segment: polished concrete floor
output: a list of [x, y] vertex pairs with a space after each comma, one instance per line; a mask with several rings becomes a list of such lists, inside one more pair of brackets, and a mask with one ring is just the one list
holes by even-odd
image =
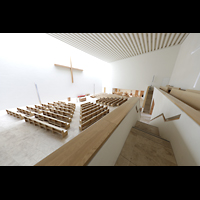
[[[71, 103], [76, 103], [76, 109], [73, 116], [72, 121], [68, 130], [68, 135], [63, 138], [59, 134], [55, 134], [50, 131], [47, 131], [39, 127], [19, 119], [7, 114], [6, 110], [0, 110], [0, 166], [32, 166], [63, 145], [75, 137], [80, 133], [79, 129], [80, 111], [80, 105], [87, 102], [96, 102], [96, 98], [92, 98], [87, 95], [87, 101], [83, 102], [77, 102], [77, 98], [72, 98]], [[111, 112], [118, 107], [113, 107], [109, 106], [110, 113]], [[7, 109], [16, 112], [17, 108]], [[61, 101], [68, 103], [67, 99]], [[19, 107], [26, 110], [26, 106], [22, 107]], [[34, 105], [27, 105], [31, 107], [34, 107]], [[47, 103], [46, 101], [42, 103]], [[98, 96], [101, 97], [101, 95]]]

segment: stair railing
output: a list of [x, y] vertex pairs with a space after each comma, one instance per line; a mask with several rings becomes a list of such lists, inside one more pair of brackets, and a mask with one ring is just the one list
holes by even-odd
[[178, 120], [180, 118], [181, 114], [171, 117], [167, 118], [166, 119], [163, 113], [161, 113], [161, 114], [150, 120], [151, 121], [152, 121], [157, 118], [161, 116], [162, 116], [165, 122], [173, 121], [174, 120]]

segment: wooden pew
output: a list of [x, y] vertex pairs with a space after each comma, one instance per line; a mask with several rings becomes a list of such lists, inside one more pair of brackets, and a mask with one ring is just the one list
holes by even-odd
[[20, 114], [19, 113], [7, 110], [6, 109], [7, 114], [11, 115], [12, 116], [16, 117], [22, 120], [25, 119], [23, 118], [25, 117]]
[[86, 109], [82, 109], [81, 108], [80, 113], [83, 113], [93, 109], [97, 107], [101, 107], [98, 105], [94, 104], [93, 106], [85, 108]]
[[55, 106], [54, 108], [58, 110], [59, 110], [72, 113], [73, 115], [74, 113], [74, 111], [72, 109], [68, 108], [59, 107]]
[[83, 97], [79, 98], [79, 101], [81, 102], [86, 101], [86, 97]]
[[76, 108], [76, 104], [74, 103], [68, 103], [68, 104], [65, 102], [60, 101], [56, 102], [52, 102], [54, 103], [54, 106], [67, 106], [73, 108], [74, 111]]
[[114, 92], [113, 94], [121, 95], [122, 97], [123, 92]]
[[52, 108], [53, 106], [53, 105], [41, 104], [43, 106], [47, 108]]
[[88, 104], [85, 106], [80, 107], [81, 110], [83, 110], [90, 107], [97, 104], [92, 103], [90, 104]]
[[106, 103], [104, 103], [104, 105], [108, 105], [109, 106], [116, 101], [118, 101], [118, 98], [114, 98], [116, 99], [110, 101]]
[[52, 103], [48, 103], [49, 106], [60, 107], [64, 108], [68, 108], [74, 111], [75, 109], [75, 107], [71, 105], [65, 104], [59, 104], [56, 102]]
[[71, 106], [67, 105], [58, 105], [62, 108], [67, 108], [72, 110], [75, 111], [75, 108]]
[[109, 113], [109, 111], [107, 108], [106, 110], [93, 117], [79, 126], [79, 130], [81, 131], [87, 128], [97, 121], [105, 115]]
[[108, 103], [112, 102], [116, 100], [116, 98], [111, 98], [109, 99], [102, 104], [107, 105], [107, 103]]
[[73, 107], [76, 108], [76, 104], [74, 103], [69, 103], [67, 104]]
[[110, 104], [112, 105], [109, 105], [113, 107], [116, 106], [118, 102], [119, 103], [125, 99], [121, 98], [116, 101]]
[[[114, 101], [110, 102], [107, 103], [108, 106], [111, 106], [111, 104], [117, 101], [119, 101], [119, 98], [115, 99]], [[120, 97], [120, 99], [121, 99], [121, 98]]]
[[[76, 104], [74, 103], [70, 103], [66, 104], [68, 103], [61, 101], [56, 102], [59, 104], [70, 105], [76, 108]], [[54, 103], [56, 103], [55, 101]]]
[[34, 116], [34, 113], [30, 112], [30, 111], [19, 108], [17, 108], [18, 112], [31, 116]]
[[69, 116], [67, 117], [73, 118], [73, 114], [68, 112], [63, 111], [52, 108], [49, 109], [49, 110], [54, 113], [59, 114], [65, 116]]
[[101, 109], [99, 108], [103, 108], [103, 106], [98, 106], [100, 107], [97, 107], [87, 111], [88, 112], [80, 113], [80, 118], [81, 118], [95, 111]]
[[103, 98], [99, 98], [101, 99], [95, 101], [98, 101], [99, 104], [101, 104], [107, 100], [111, 98], [105, 97], [107, 98], [104, 97]]
[[38, 105], [35, 105], [35, 108], [46, 111], [50, 110], [46, 107]]
[[67, 105], [67, 103], [62, 101], [58, 101], [59, 104], [63, 104]]
[[94, 103], [88, 102], [80, 105], [82, 108], [88, 105], [89, 105]]
[[47, 116], [35, 113], [35, 118], [37, 118], [42, 121], [45, 121], [56, 126], [66, 128], [64, 129], [68, 129], [70, 126], [70, 124], [66, 122], [61, 121]]
[[42, 111], [36, 108], [31, 108], [33, 107], [26, 106], [27, 109], [35, 112], [40, 114], [41, 112], [42, 114]]
[[103, 100], [99, 101], [100, 104], [108, 103], [110, 101], [114, 99], [116, 99], [112, 97], [110, 98], [106, 98]]
[[91, 113], [83, 117], [79, 120], [80, 124], [81, 124], [86, 121], [95, 116], [104, 111], [108, 109], [107, 107], [104, 107]]
[[26, 123], [27, 122], [28, 122], [36, 126], [40, 126], [38, 127], [43, 128], [46, 130], [54, 132], [52, 133], [57, 133], [62, 135], [62, 137], [66, 137], [64, 136], [68, 135], [68, 131], [67, 130], [63, 130], [63, 129], [57, 127], [50, 124], [45, 124], [47, 123], [37, 120], [39, 119], [34, 118], [30, 118], [25, 116], [24, 118]]
[[64, 104], [62, 104], [57, 102], [53, 102], [53, 106], [59, 106]]
[[43, 115], [46, 115], [57, 119], [60, 120], [67, 122], [71, 122], [72, 121], [70, 117], [67, 117], [62, 115], [47, 111], [43, 111]]
[[125, 99], [120, 102], [116, 104], [118, 105], [116, 106], [119, 106], [128, 100], [129, 99]]
[[101, 99], [102, 98], [98, 99], [97, 98], [96, 103], [100, 103], [99, 102]]
[[106, 99], [108, 99], [108, 97], [101, 97], [101, 98], [96, 100], [96, 103], [100, 103], [100, 101], [102, 101]]

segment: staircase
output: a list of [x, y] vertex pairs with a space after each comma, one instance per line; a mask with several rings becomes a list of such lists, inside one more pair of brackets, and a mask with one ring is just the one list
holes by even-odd
[[150, 87], [148, 91], [147, 97], [144, 108], [143, 112], [146, 113], [150, 113], [151, 104], [153, 93], [153, 87]]
[[136, 125], [132, 128], [126, 140], [119, 156], [115, 164], [115, 166], [177, 166], [177, 165], [170, 142], [160, 137], [158, 127], [153, 126], [139, 121], [137, 121]]

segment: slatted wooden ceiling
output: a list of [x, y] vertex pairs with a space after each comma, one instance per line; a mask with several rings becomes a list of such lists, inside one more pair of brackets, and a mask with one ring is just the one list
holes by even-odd
[[111, 62], [138, 55], [173, 46], [178, 45], [183, 43], [183, 42], [190, 33], [48, 33], [49, 35], [54, 37], [70, 45], [87, 53], [107, 62]]

